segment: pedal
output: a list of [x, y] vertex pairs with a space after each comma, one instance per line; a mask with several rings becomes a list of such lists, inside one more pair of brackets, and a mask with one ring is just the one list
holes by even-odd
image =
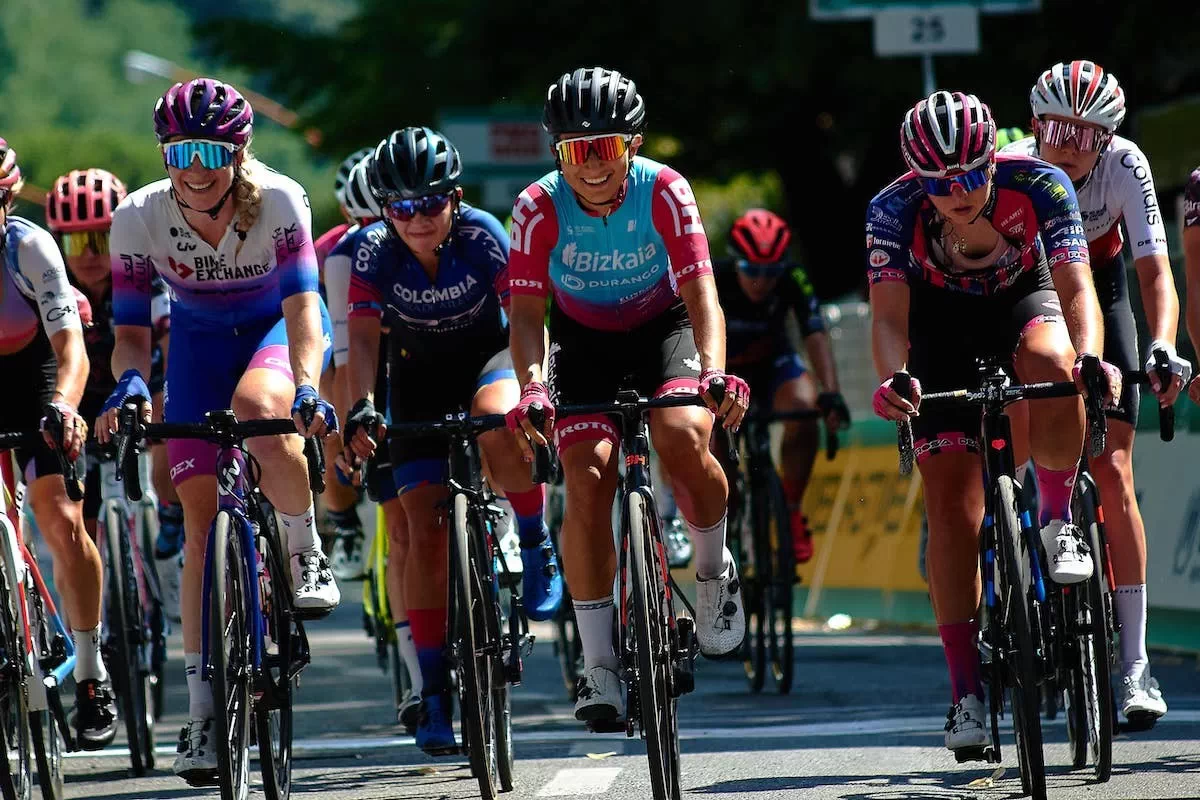
[[1127, 718], [1125, 722], [1119, 724], [1119, 731], [1134, 733], [1147, 731], [1155, 727], [1158, 721], [1159, 717], [1153, 714], [1144, 712], [1133, 712]]
[[694, 620], [682, 616], [676, 622], [678, 647], [672, 660], [675, 692], [675, 697], [680, 697], [695, 690], [695, 656], [699, 649], [696, 641]]
[[992, 748], [988, 746], [980, 746], [976, 747], [970, 747], [960, 748], [953, 751], [957, 763], [978, 762], [994, 763], [992, 756]]
[[326, 609], [314, 608], [307, 609], [295, 608], [294, 611], [296, 618], [305, 621], [310, 621], [323, 619], [329, 616], [335, 609], [331, 607]]
[[586, 726], [591, 733], [623, 733], [627, 731], [627, 721], [624, 719], [611, 719], [607, 720], [592, 720], [587, 722]]

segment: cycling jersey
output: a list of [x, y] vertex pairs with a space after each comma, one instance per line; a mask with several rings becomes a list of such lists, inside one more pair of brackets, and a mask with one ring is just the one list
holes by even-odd
[[307, 196], [298, 182], [262, 166], [256, 179], [262, 190], [262, 204], [257, 221], [244, 236], [236, 231], [237, 215], [215, 249], [195, 234], [185, 220], [172, 191], [170, 179], [159, 180], [128, 195], [114, 213], [110, 240], [114, 281], [114, 318], [117, 325], [151, 326], [151, 277], [156, 271], [167, 282], [175, 298], [173, 312], [177, 318], [184, 316], [200, 328], [236, 328], [280, 317], [282, 301], [296, 294], [318, 291], [318, 268], [311, 235], [311, 213]]
[[[1093, 265], [1099, 266], [1115, 258], [1121, 253], [1123, 241], [1120, 223], [1123, 219], [1134, 258], [1167, 253], [1168, 249], [1162, 214], [1158, 201], [1148, 160], [1135, 143], [1115, 134], [1106, 148], [1101, 154], [1092, 172], [1076, 192]], [[1003, 153], [1037, 156], [1037, 144], [1033, 136], [1013, 143], [1004, 148]]]
[[991, 295], [1011, 287], [1023, 274], [1037, 270], [1043, 262], [1052, 270], [1068, 262], [1089, 264], [1089, 253], [1075, 193], [1069, 178], [1058, 168], [1036, 159], [1012, 155], [997, 155], [992, 194], [982, 213], [1002, 236], [995, 252], [977, 260], [945, 252], [939, 236], [943, 224], [913, 171], [905, 174], [879, 193], [869, 204], [866, 226], [867, 273], [871, 284], [887, 281], [905, 281], [911, 285], [925, 283], [966, 294]]
[[1184, 193], [1184, 227], [1193, 227], [1200, 226], [1200, 166], [1192, 172]]
[[825, 330], [818, 303], [805, 271], [798, 265], [789, 265], [770, 294], [761, 302], [753, 302], [742, 289], [733, 262], [716, 262], [715, 274], [719, 300], [725, 315], [727, 364], [731, 366], [754, 363], [774, 358], [792, 350], [786, 331], [786, 315], [794, 311], [803, 337]]
[[361, 229], [357, 224], [347, 228], [345, 233], [330, 249], [322, 261], [323, 279], [333, 330], [333, 363], [336, 368], [345, 365], [348, 359], [348, 340], [347, 319], [349, 303], [349, 290], [352, 270], [351, 259], [357, 240], [353, 236]]
[[584, 210], [559, 171], [552, 172], [522, 191], [513, 209], [512, 250], [510, 263], [512, 292], [544, 298], [552, 291], [555, 303], [568, 317], [597, 330], [628, 331], [657, 317], [678, 302], [678, 285], [712, 273], [708, 245], [694, 194], [686, 179], [669, 167], [639, 156], [633, 158], [620, 204], [603, 216]]
[[66, 329], [81, 330], [76, 299], [67, 277], [67, 271], [58, 247], [51, 234], [23, 218], [10, 215], [7, 220], [3, 245], [4, 270], [0, 282], [0, 355], [14, 354], [29, 346], [38, 336], [40, 329], [49, 338]]
[[420, 263], [386, 221], [378, 221], [356, 232], [339, 245], [338, 252], [351, 253], [353, 268], [350, 279], [348, 318], [386, 316], [396, 341], [416, 358], [441, 357], [462, 349], [475, 348], [493, 353], [507, 345], [507, 323], [501, 307], [508, 302], [508, 242], [499, 221], [491, 214], [462, 203], [450, 242], [441, 248], [436, 277], [432, 282]]
[[324, 264], [329, 254], [334, 248], [354, 226], [347, 223], [341, 223], [318, 237], [314, 243], [314, 247], [319, 267], [323, 274]]

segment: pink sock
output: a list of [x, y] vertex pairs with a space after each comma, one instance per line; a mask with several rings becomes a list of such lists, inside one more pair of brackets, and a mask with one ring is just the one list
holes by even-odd
[[952, 692], [952, 702], [957, 702], [967, 695], [972, 694], [982, 699], [983, 695], [980, 672], [980, 665], [977, 644], [977, 624], [973, 621], [938, 625], [938, 630], [942, 640], [950, 677]]
[[1041, 508], [1040, 522], [1043, 526], [1050, 521], [1056, 519], [1067, 521], [1071, 520], [1070, 504], [1077, 473], [1076, 466], [1063, 470], [1053, 470], [1035, 464], [1038, 484], [1039, 500]]

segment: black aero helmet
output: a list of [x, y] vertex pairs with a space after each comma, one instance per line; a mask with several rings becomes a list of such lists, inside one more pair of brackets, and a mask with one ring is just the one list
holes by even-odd
[[410, 127], [394, 132], [376, 146], [370, 177], [371, 191], [380, 202], [397, 199], [411, 199], [448, 192], [456, 188], [461, 174], [461, 161], [457, 150], [451, 142], [438, 132], [426, 127]]
[[548, 87], [544, 108], [543, 127], [552, 136], [567, 132], [623, 133], [638, 134], [645, 126], [645, 111], [644, 102], [632, 80], [615, 71], [600, 67], [576, 69], [573, 73], [566, 73]]

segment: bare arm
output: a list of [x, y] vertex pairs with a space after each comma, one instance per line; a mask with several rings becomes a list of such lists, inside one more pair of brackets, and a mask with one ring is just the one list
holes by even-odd
[[1179, 313], [1179, 304], [1172, 271], [1167, 254], [1153, 254], [1136, 259], [1134, 263], [1141, 291], [1142, 302], [1152, 340], [1163, 341], [1175, 345]]
[[910, 293], [908, 285], [899, 281], [886, 281], [872, 284], [869, 297], [872, 317], [872, 352], [875, 369], [881, 381], [890, 378], [896, 372], [906, 369], [909, 345], [908, 332]]
[[543, 365], [546, 353], [545, 308], [545, 299], [534, 295], [513, 295], [510, 300], [509, 324], [510, 328], [510, 351], [517, 379], [522, 388], [532, 382], [544, 382]]
[[693, 328], [693, 335], [699, 356], [702, 372], [709, 369], [724, 370], [726, 361], [725, 321], [723, 312], [719, 304], [715, 281], [710, 274], [687, 282], [680, 286], [679, 293], [685, 304], [690, 322]]
[[804, 345], [810, 365], [824, 391], [836, 393], [840, 391], [836, 367], [828, 335], [825, 331], [817, 331], [804, 338]]
[[62, 399], [74, 408], [78, 408], [86, 383], [90, 366], [81, 330], [76, 327], [59, 331], [52, 336], [50, 341], [57, 361], [57, 375], [54, 395], [55, 399]]
[[307, 385], [315, 387], [319, 385], [324, 349], [324, 340], [321, 322], [319, 293], [315, 292], [300, 292], [283, 299], [282, 306], [287, 331], [289, 355], [296, 386]]
[[345, 369], [338, 369], [338, 374], [345, 373], [346, 395], [347, 401], [351, 406], [360, 399], [366, 398], [373, 403], [378, 365], [381, 322], [379, 318], [365, 315], [348, 319], [347, 330], [349, 343], [348, 360]]
[[1080, 262], [1069, 262], [1053, 269], [1052, 279], [1061, 304], [1064, 317], [1073, 346], [1078, 354], [1088, 353], [1100, 355], [1103, 349], [1103, 322], [1089, 264]]

